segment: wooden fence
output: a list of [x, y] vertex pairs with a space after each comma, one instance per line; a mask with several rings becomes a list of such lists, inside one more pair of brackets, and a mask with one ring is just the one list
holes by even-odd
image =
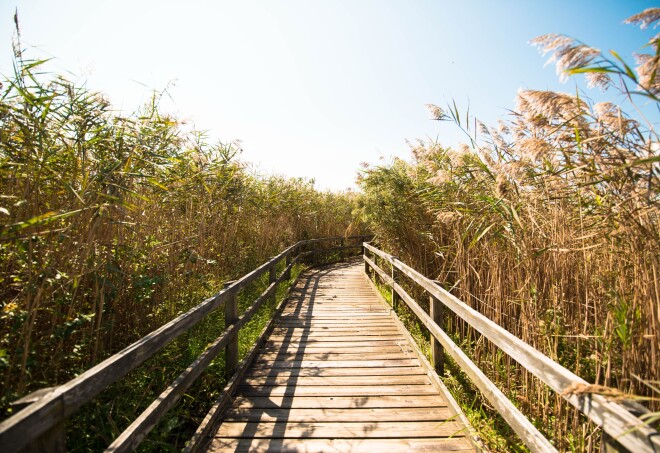
[[[595, 393], [581, 394], [570, 394], [570, 389], [587, 382], [481, 314], [395, 257], [367, 243], [363, 243], [363, 253], [366, 274], [373, 278], [378, 277], [391, 288], [393, 307], [403, 301], [426, 327], [432, 336], [433, 361], [437, 369], [442, 367], [443, 349], [449, 354], [528, 447], [535, 452], [551, 452], [557, 450], [513, 404], [443, 330], [441, 311], [443, 307], [447, 308], [565, 399], [600, 427], [611, 441], [609, 449], [622, 447], [632, 452], [660, 452], [660, 434], [631, 413], [623, 406]], [[403, 276], [430, 296], [430, 309], [428, 314], [400, 285]], [[389, 272], [379, 266], [379, 261], [388, 263]]]
[[[354, 249], [359, 252], [361, 243], [370, 236], [353, 236], [307, 240], [295, 244], [244, 276], [228, 285], [221, 291], [198, 305], [63, 385], [38, 391], [18, 401], [24, 408], [0, 424], [0, 445], [3, 452], [8, 453], [24, 450], [39, 451], [65, 451], [65, 433], [64, 424], [66, 419], [110, 385], [117, 381], [158, 352], [180, 335], [196, 325], [211, 313], [223, 307], [225, 317], [225, 329], [219, 337], [155, 399], [129, 427], [108, 447], [107, 451], [120, 452], [134, 450], [161, 419], [177, 402], [194, 381], [199, 377], [221, 351], [225, 349], [225, 367], [229, 381], [238, 368], [238, 332], [267, 300], [274, 300], [279, 284], [290, 279], [292, 266], [305, 257], [311, 255], [315, 261], [318, 255]], [[244, 313], [238, 314], [237, 293], [267, 273], [269, 277], [269, 285]], [[285, 263], [283, 271], [277, 276], [277, 265]]]

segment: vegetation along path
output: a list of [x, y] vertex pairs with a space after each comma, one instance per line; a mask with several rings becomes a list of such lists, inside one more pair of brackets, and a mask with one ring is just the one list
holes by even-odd
[[405, 332], [390, 314], [390, 307], [379, 298], [364, 274], [361, 262], [314, 269], [302, 276], [283, 308], [265, 345], [243, 377], [233, 403], [221, 417], [222, 421], [210, 442], [209, 451], [413, 451], [474, 450], [464, 419], [456, 411], [443, 387], [432, 378]]

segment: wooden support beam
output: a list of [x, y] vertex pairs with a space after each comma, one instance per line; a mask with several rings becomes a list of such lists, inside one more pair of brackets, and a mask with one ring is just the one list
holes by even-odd
[[287, 252], [285, 256], [285, 261], [286, 267], [284, 272], [283, 277], [286, 281], [291, 279], [291, 271], [289, 267], [292, 259], [291, 252]]
[[[391, 277], [392, 281], [391, 286], [391, 301], [393, 310], [396, 312], [399, 304], [400, 298], [398, 294], [395, 289], [395, 285], [399, 282], [399, 274], [398, 270], [395, 265], [391, 262]], [[394, 256], [393, 259], [397, 259]]]
[[[234, 373], [238, 362], [239, 353], [238, 346], [238, 335], [236, 335], [225, 348], [225, 377], [229, 380]], [[226, 329], [238, 320], [238, 308], [237, 304], [238, 298], [238, 292], [233, 292], [227, 299], [224, 306], [225, 328]]]
[[[431, 346], [432, 362], [435, 369], [439, 376], [444, 376], [444, 351], [440, 342], [431, 334]], [[443, 317], [443, 305], [437, 298], [430, 294], [429, 299], [429, 306], [430, 316], [433, 321], [437, 325], [444, 330]]]
[[[276, 264], [274, 264], [269, 270], [269, 286], [274, 283], [275, 283], [277, 279], [276, 270]], [[275, 285], [275, 288], [272, 295], [270, 300], [271, 300], [272, 307], [275, 308], [277, 297], [277, 285]]]
[[367, 250], [363, 243], [361, 247], [362, 253], [362, 255], [364, 263], [364, 271], [368, 278], [369, 277], [370, 279], [370, 275], [369, 271], [370, 267], [368, 263], [365, 258], [367, 258]]

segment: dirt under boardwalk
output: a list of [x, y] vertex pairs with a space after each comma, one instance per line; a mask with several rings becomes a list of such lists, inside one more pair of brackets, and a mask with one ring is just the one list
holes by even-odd
[[208, 451], [287, 451], [306, 452], [337, 451], [364, 452], [421, 451], [474, 451], [465, 427], [449, 408], [446, 400], [432, 383], [406, 339], [390, 316], [388, 308], [379, 300], [363, 274], [362, 265], [358, 263], [313, 270], [302, 276], [266, 344], [246, 374], [231, 408], [226, 413]]

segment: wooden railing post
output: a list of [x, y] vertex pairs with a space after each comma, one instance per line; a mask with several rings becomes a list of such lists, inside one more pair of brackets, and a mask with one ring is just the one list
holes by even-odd
[[[277, 263], [275, 263], [269, 270], [269, 286], [274, 282], [275, 282], [277, 278], [276, 273], [276, 269]], [[273, 291], [273, 293], [271, 297], [271, 303], [273, 307], [274, 310], [276, 306], [277, 296], [277, 286]]]
[[311, 244], [305, 245], [305, 249], [308, 254], [306, 257], [310, 265], [314, 266], [315, 252], [315, 244], [313, 243]]
[[365, 257], [369, 256], [367, 254], [368, 252], [366, 247], [365, 247], [363, 243], [361, 249], [362, 249], [362, 253], [364, 265], [364, 271], [368, 278], [370, 278], [370, 274], [369, 271], [370, 267], [368, 263], [365, 258]]
[[[444, 376], [444, 352], [442, 347], [438, 340], [431, 334], [431, 344], [432, 362], [435, 369], [439, 376]], [[429, 311], [430, 316], [440, 329], [444, 330], [443, 321], [443, 305], [437, 298], [432, 295], [429, 295]]]
[[393, 260], [398, 259], [398, 258], [392, 255], [391, 269], [391, 279], [392, 277], [391, 293], [392, 309], [396, 312], [400, 298], [394, 287], [394, 284], [399, 282], [399, 274], [398, 270], [394, 265]]
[[285, 269], [286, 269], [284, 277], [285, 280], [290, 280], [291, 278], [291, 273], [289, 269], [288, 268], [290, 265], [292, 260], [291, 253], [292, 252], [288, 252], [285, 256]]
[[[64, 419], [39, 436], [31, 440], [21, 451], [24, 453], [36, 453], [40, 452], [49, 453], [62, 453], [66, 452], [66, 433]], [[43, 396], [48, 394], [53, 391], [56, 387], [49, 387], [40, 389], [13, 402], [10, 405], [15, 413], [30, 405], [40, 400]]]
[[609, 435], [603, 431], [602, 436], [602, 446], [601, 450], [605, 453], [627, 453], [630, 451], [624, 447]]
[[[228, 381], [232, 377], [237, 367], [239, 354], [238, 341], [238, 331], [225, 348], [225, 375]], [[238, 319], [238, 295], [235, 291], [225, 302], [224, 308], [225, 324], [225, 328], [226, 328], [235, 323]], [[225, 283], [225, 287], [229, 286], [232, 282]]]

